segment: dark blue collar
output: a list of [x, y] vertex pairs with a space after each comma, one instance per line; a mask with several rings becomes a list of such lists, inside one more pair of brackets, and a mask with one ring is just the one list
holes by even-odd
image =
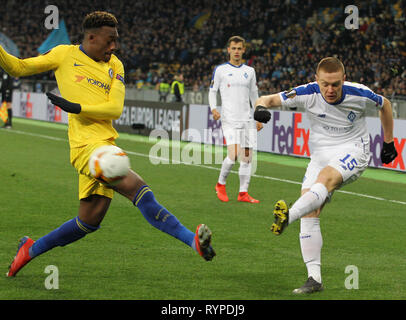
[[85, 51], [82, 44], [80, 44], [79, 49], [87, 56], [91, 59], [96, 62], [101, 62], [99, 61], [98, 61], [89, 56]]
[[85, 52], [82, 44], [80, 44], [79, 48], [82, 52], [88, 56], [86, 52]]
[[245, 65], [243, 63], [238, 66], [234, 65], [229, 62], [226, 63], [233, 67], [238, 68], [239, 68], [243, 65]]

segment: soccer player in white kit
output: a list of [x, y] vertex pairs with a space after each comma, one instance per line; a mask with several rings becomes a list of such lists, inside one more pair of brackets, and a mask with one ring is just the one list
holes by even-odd
[[[240, 160], [239, 173], [240, 185], [239, 194], [237, 200], [243, 202], [256, 203], [260, 202], [247, 194], [251, 176], [252, 162], [252, 151], [257, 142], [257, 131], [261, 130], [263, 126], [261, 122], [255, 122], [252, 117], [251, 104], [253, 107], [258, 97], [258, 91], [255, 72], [253, 68], [242, 63], [242, 57], [245, 51], [245, 40], [239, 36], [233, 36], [228, 41], [227, 46], [227, 50], [230, 57], [228, 62], [220, 65], [214, 69], [209, 92], [209, 103], [213, 117], [216, 121], [221, 118], [223, 134], [227, 145], [227, 155], [223, 161], [218, 181], [215, 188], [218, 197], [221, 201], [228, 202], [229, 200], [226, 191], [226, 180], [238, 157]], [[222, 104], [221, 109], [221, 115], [217, 108], [217, 91], [220, 90]]]
[[393, 140], [393, 120], [391, 104], [389, 100], [382, 96], [376, 94], [364, 85], [345, 81], [345, 70], [341, 61], [333, 57], [326, 57], [319, 62], [316, 73], [316, 81], [305, 85], [299, 86], [290, 91], [260, 97], [256, 103], [255, 119], [262, 122], [267, 122], [270, 118], [269, 113], [265, 108], [284, 106], [290, 107], [301, 106], [305, 108], [310, 124], [310, 132], [309, 143], [311, 158], [306, 171], [302, 185], [301, 196], [289, 210], [285, 200], [280, 200], [275, 204], [274, 213], [275, 220], [271, 227], [271, 231], [277, 235], [281, 234], [285, 227], [300, 218], [300, 241], [302, 256], [308, 272], [308, 279], [302, 287], [295, 289], [294, 293], [310, 293], [323, 290], [321, 275], [321, 257], [322, 239], [319, 216], [322, 209], [326, 202], [330, 200], [334, 190], [354, 181], [359, 178], [368, 165], [370, 158], [370, 143], [364, 115], [367, 108], [378, 108], [384, 134], [384, 144], [381, 153], [381, 159], [383, 163], [391, 163], [397, 155]]

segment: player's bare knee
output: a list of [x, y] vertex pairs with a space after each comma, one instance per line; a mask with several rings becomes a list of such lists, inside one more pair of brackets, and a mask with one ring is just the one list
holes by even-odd
[[244, 149], [244, 154], [246, 158], [250, 158], [251, 156], [251, 149], [247, 148]]
[[236, 152], [232, 151], [230, 152], [229, 150], [227, 156], [231, 161], [235, 161], [233, 162], [237, 161], [238, 157], [238, 154]]
[[241, 162], [250, 163], [252, 160], [252, 155], [250, 151], [250, 149], [245, 149], [245, 151], [241, 153], [241, 157], [240, 160]]
[[328, 166], [321, 170], [319, 174], [316, 183], [321, 183], [327, 188], [328, 192], [332, 192], [334, 190], [338, 187], [339, 187], [342, 182], [343, 181], [342, 176], [339, 171], [329, 166]]
[[113, 188], [115, 191], [121, 194], [126, 197], [132, 201], [134, 198], [139, 189], [143, 186], [147, 184], [142, 178], [142, 177], [132, 170], [130, 170], [126, 177], [117, 185]]
[[243, 156], [240, 158], [240, 162], [249, 163], [251, 162], [251, 159], [248, 157]]
[[238, 145], [229, 145], [227, 148], [227, 155], [230, 160], [234, 161], [234, 162], [238, 160], [240, 149]]
[[303, 218], [319, 218], [321, 211], [320, 207], [319, 209], [316, 210], [304, 216]]

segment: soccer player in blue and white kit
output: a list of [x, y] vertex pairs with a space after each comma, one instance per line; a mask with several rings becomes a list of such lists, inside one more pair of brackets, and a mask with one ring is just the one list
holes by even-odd
[[335, 190], [358, 179], [367, 167], [370, 159], [370, 143], [364, 115], [367, 108], [378, 108], [384, 134], [384, 142], [381, 157], [383, 163], [391, 163], [397, 155], [393, 140], [393, 120], [391, 104], [385, 97], [376, 94], [364, 85], [345, 81], [345, 72], [343, 64], [339, 59], [332, 57], [326, 57], [319, 62], [316, 73], [316, 81], [308, 84], [299, 86], [290, 91], [260, 97], [256, 102], [255, 119], [262, 122], [267, 122], [270, 118], [269, 112], [265, 108], [284, 106], [291, 107], [304, 107], [310, 123], [309, 145], [311, 153], [311, 160], [308, 165], [302, 185], [301, 196], [289, 210], [285, 200], [280, 200], [275, 204], [274, 213], [275, 220], [271, 227], [271, 231], [277, 235], [281, 234], [285, 227], [296, 220], [301, 219], [300, 232], [300, 242], [303, 259], [308, 271], [308, 279], [302, 287], [295, 289], [294, 293], [310, 293], [323, 290], [321, 275], [321, 257], [322, 239], [319, 216], [323, 207], [330, 199]]
[[[227, 145], [227, 156], [223, 161], [218, 181], [215, 188], [218, 198], [225, 203], [229, 201], [226, 191], [226, 180], [238, 157], [240, 160], [239, 172], [240, 184], [239, 194], [237, 200], [242, 202], [255, 203], [260, 202], [248, 195], [248, 187], [250, 182], [252, 167], [252, 151], [256, 144], [256, 132], [262, 129], [263, 125], [259, 122], [256, 123], [252, 118], [251, 105], [254, 106], [255, 102], [258, 98], [258, 90], [256, 82], [255, 69], [242, 63], [242, 57], [245, 51], [245, 40], [239, 36], [232, 36], [227, 43], [227, 50], [230, 57], [228, 62], [220, 65], [215, 68], [212, 78], [209, 93], [209, 103], [214, 120], [219, 120], [221, 117], [223, 134]], [[221, 110], [221, 115], [217, 109], [217, 91], [220, 90], [222, 103]]]

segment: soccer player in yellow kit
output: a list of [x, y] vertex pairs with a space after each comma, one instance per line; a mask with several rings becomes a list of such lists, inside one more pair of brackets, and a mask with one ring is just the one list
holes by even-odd
[[83, 22], [84, 39], [81, 45], [59, 45], [41, 56], [25, 59], [19, 59], [9, 54], [0, 46], [0, 66], [11, 76], [26, 76], [51, 70], [55, 70], [55, 75], [62, 98], [49, 92], [47, 95], [51, 102], [69, 113], [69, 125], [68, 132], [70, 148], [70, 161], [79, 173], [79, 209], [78, 216], [66, 222], [53, 231], [35, 241], [28, 237], [23, 237], [20, 241], [16, 255], [9, 268], [7, 276], [15, 276], [20, 269], [35, 257], [57, 246], [64, 246], [77, 240], [98, 229], [108, 209], [115, 191], [130, 199], [150, 224], [176, 238], [193, 248], [208, 262], [216, 255], [211, 245], [211, 232], [205, 224], [199, 224], [195, 234], [182, 225], [177, 218], [157, 202], [150, 188], [138, 174], [131, 170], [125, 178], [116, 186], [105, 185], [91, 175], [88, 164], [89, 158], [94, 150], [103, 145], [114, 145], [118, 135], [112, 124], [112, 120], [119, 118], [123, 110], [125, 91], [123, 63], [112, 53], [117, 49], [118, 38], [117, 21], [113, 14], [97, 11], [87, 15]]

